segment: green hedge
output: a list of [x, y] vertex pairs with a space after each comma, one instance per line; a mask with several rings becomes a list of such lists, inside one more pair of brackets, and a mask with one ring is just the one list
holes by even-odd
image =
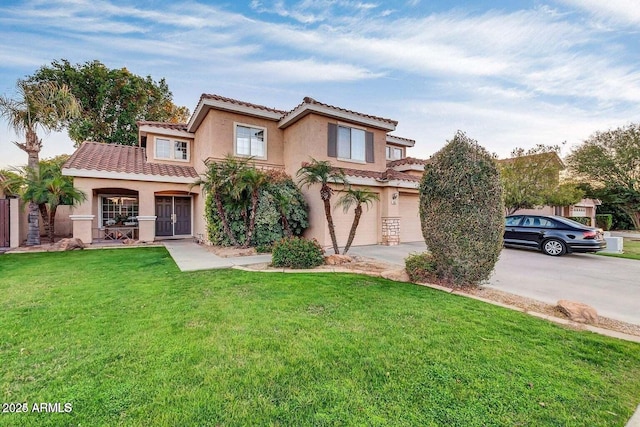
[[613, 215], [611, 214], [597, 214], [596, 217], [596, 226], [606, 231], [611, 230], [613, 223]]
[[410, 278], [414, 282], [427, 282], [432, 281], [435, 277], [436, 266], [432, 255], [428, 252], [411, 254], [405, 259], [405, 269]]
[[324, 264], [324, 252], [321, 246], [314, 240], [310, 240], [298, 237], [291, 237], [282, 239], [274, 244], [272, 250], [272, 265], [275, 267], [284, 267], [296, 269], [312, 268]]
[[578, 217], [573, 216], [567, 218], [577, 222], [578, 222], [584, 225], [591, 226], [591, 219], [588, 217]]

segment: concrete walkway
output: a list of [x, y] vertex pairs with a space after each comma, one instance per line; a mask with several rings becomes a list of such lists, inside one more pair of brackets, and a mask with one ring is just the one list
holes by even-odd
[[219, 257], [205, 247], [194, 242], [193, 240], [187, 239], [183, 240], [165, 240], [163, 243], [181, 271], [191, 271], [226, 268], [231, 268], [235, 266], [249, 265], [258, 263], [271, 262], [271, 255], [267, 254], [251, 256], [233, 257], [227, 258]]

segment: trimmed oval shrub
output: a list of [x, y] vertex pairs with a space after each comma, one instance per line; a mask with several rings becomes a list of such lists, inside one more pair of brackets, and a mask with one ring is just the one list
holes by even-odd
[[405, 269], [412, 282], [428, 282], [434, 279], [435, 275], [435, 263], [432, 255], [428, 252], [421, 253], [410, 254], [405, 260]]
[[433, 156], [431, 161], [426, 166], [420, 186], [420, 213], [423, 235], [434, 262], [436, 276], [441, 280], [459, 286], [477, 285], [482, 281], [488, 279], [499, 257], [502, 248], [504, 228], [504, 209], [502, 185], [495, 158], [475, 141], [459, 131], [447, 145]]
[[279, 240], [273, 245], [272, 252], [272, 265], [275, 267], [284, 267], [296, 269], [314, 268], [325, 263], [324, 262], [323, 250], [316, 240], [310, 240], [298, 237], [292, 237]]

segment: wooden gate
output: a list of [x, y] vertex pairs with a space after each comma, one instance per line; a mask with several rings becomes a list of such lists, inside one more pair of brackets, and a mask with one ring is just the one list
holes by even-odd
[[9, 247], [10, 243], [10, 236], [9, 232], [10, 228], [10, 222], [9, 199], [0, 199], [0, 247]]

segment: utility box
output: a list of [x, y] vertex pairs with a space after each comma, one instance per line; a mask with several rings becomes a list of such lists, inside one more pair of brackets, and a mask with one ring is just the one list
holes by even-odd
[[608, 253], [623, 253], [623, 238], [621, 237], [605, 237], [605, 240], [607, 244], [607, 248], [601, 252]]

